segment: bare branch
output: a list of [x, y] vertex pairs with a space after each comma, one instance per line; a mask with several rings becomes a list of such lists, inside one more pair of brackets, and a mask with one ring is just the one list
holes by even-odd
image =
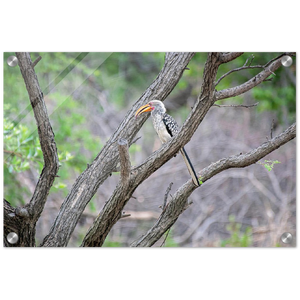
[[[121, 137], [127, 139], [128, 143], [130, 144], [148, 116], [143, 116], [137, 120], [134, 117], [135, 111], [151, 99], [159, 99], [163, 101], [171, 92], [177, 84], [194, 53], [184, 53], [169, 53], [166, 55], [165, 64], [155, 80], [147, 89], [136, 103], [131, 108], [117, 129], [112, 135], [95, 159], [90, 165], [76, 180], [72, 189], [64, 201], [57, 217], [49, 233], [43, 241], [42, 246], [66, 246], [75, 227], [82, 213], [89, 202], [100, 186], [109, 176], [116, 167], [119, 162], [119, 154], [117, 142]], [[104, 219], [104, 224], [111, 226], [118, 221], [121, 211], [128, 200], [127, 197], [120, 199], [119, 197], [124, 197], [124, 191], [119, 183], [111, 199], [119, 199], [114, 204], [107, 202], [104, 208], [105, 211], [98, 216]], [[112, 213], [111, 218], [107, 218], [106, 213]], [[91, 181], [86, 179], [91, 177]], [[76, 211], [70, 208], [76, 208]]]
[[43, 57], [39, 56], [38, 57], [32, 64], [33, 69], [37, 64], [42, 58]]
[[[293, 124], [285, 131], [271, 140], [265, 143], [243, 155], [237, 155], [222, 159], [210, 165], [201, 171], [201, 180], [203, 183], [222, 171], [232, 168], [243, 168], [255, 163], [265, 156], [296, 137], [296, 124]], [[173, 198], [169, 203], [165, 210], [162, 213], [160, 217], [148, 232], [137, 240], [130, 246], [137, 247], [150, 247], [174, 224], [179, 216], [185, 209], [187, 199], [196, 188], [193, 184], [191, 179], [178, 189]]]
[[162, 208], [162, 210], [164, 210], [167, 204], [167, 199], [170, 191], [173, 184], [173, 182], [171, 182], [168, 187], [165, 194], [164, 198], [164, 202]]
[[141, 137], [140, 135], [139, 137], [135, 138], [131, 143], [131, 145], [137, 142]]
[[[278, 58], [273, 59], [264, 66], [264, 70], [259, 73], [254, 77], [246, 82], [238, 86], [231, 88], [226, 89], [219, 91], [217, 91], [215, 95], [215, 99], [216, 101], [228, 98], [237, 96], [244, 93], [248, 91], [259, 84], [264, 81], [272, 74], [274, 74], [274, 71], [278, 69], [281, 65], [281, 59], [280, 59], [284, 54], [281, 55], [277, 57]], [[285, 53], [285, 55], [291, 55], [294, 53]]]
[[124, 212], [122, 212], [120, 219], [125, 218], [131, 216], [131, 214], [127, 213], [127, 214]]
[[107, 235], [114, 224], [118, 221], [120, 212], [131, 197], [136, 188], [154, 172], [175, 155], [192, 137], [197, 128], [214, 102], [213, 94], [214, 90], [214, 82], [219, 64], [219, 53], [209, 53], [206, 65], [204, 72], [202, 88], [201, 94], [187, 119], [181, 129], [179, 133], [166, 143], [149, 157], [140, 165], [132, 169], [130, 184], [128, 188], [124, 192], [122, 185], [119, 184], [99, 215], [96, 219], [85, 237], [81, 246], [88, 247], [94, 246], [98, 247], [102, 245]]
[[222, 63], [227, 63], [235, 59], [243, 54], [245, 52], [231, 52], [227, 53], [222, 53], [219, 58], [221, 63], [224, 64]]
[[34, 113], [38, 128], [38, 133], [44, 160], [44, 167], [29, 205], [29, 212], [34, 218], [33, 222], [37, 221], [43, 209], [50, 189], [53, 183], [59, 167], [59, 163], [56, 145], [54, 138], [54, 134], [51, 126], [43, 96], [37, 77], [35, 73], [29, 53], [16, 53], [19, 62], [19, 66], [26, 85], [30, 100]]
[[118, 142], [118, 146], [120, 157], [121, 177], [121, 181], [124, 186], [126, 186], [129, 184], [130, 176], [131, 165], [130, 160], [128, 149], [128, 144], [126, 139], [120, 139]]
[[20, 68], [26, 87], [34, 113], [38, 129], [39, 140], [43, 154], [44, 166], [32, 197], [29, 204], [27, 204], [22, 208], [18, 208], [14, 211], [19, 218], [26, 218], [26, 221], [19, 220], [22, 224], [19, 229], [18, 233], [20, 246], [35, 246], [35, 229], [36, 223], [40, 216], [43, 210], [51, 187], [55, 179], [59, 166], [56, 144], [54, 138], [54, 134], [51, 126], [43, 96], [29, 53], [21, 52], [23, 53], [16, 53], [18, 60], [18, 64]]
[[216, 87], [220, 82], [223, 79], [227, 76], [234, 72], [240, 71], [246, 69], [263, 68], [265, 67], [261, 65], [249, 66], [245, 66], [244, 64], [244, 66], [237, 68], [231, 70], [226, 73], [219, 78], [215, 84]]
[[231, 107], [240, 108], [240, 107], [244, 108], [248, 108], [256, 106], [260, 103], [258, 101], [257, 103], [248, 105], [240, 104], [242, 105], [221, 105], [215, 104], [212, 106], [219, 107]]

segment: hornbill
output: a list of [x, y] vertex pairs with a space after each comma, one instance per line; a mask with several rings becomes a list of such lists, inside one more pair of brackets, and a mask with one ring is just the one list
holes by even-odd
[[[151, 111], [152, 118], [154, 127], [162, 143], [165, 143], [170, 140], [173, 136], [177, 134], [179, 130], [179, 127], [175, 120], [169, 115], [166, 112], [165, 106], [161, 101], [157, 100], [152, 100], [147, 104], [139, 108], [136, 112], [135, 117], [137, 117], [143, 113]], [[189, 172], [192, 178], [193, 182], [196, 186], [200, 186], [199, 180], [188, 156], [183, 146], [180, 150], [186, 164]]]

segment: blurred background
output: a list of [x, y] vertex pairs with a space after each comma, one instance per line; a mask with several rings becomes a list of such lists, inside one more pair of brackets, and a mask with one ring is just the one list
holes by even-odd
[[[61, 166], [56, 180], [50, 192], [45, 208], [37, 225], [37, 246], [41, 243], [53, 223], [63, 201], [72, 187], [75, 180], [93, 160], [129, 110], [156, 77], [164, 63], [164, 53], [73, 53], [30, 53], [33, 61], [40, 55], [43, 59], [34, 67], [44, 96], [58, 149]], [[164, 245], [169, 247], [295, 247], [296, 241], [287, 246], [279, 240], [283, 232], [291, 232], [296, 239], [296, 141], [292, 140], [256, 164], [243, 169], [231, 169], [216, 175], [193, 193], [189, 199], [193, 203], [179, 218], [170, 231]], [[280, 133], [296, 120], [296, 57], [291, 67], [280, 67], [270, 80], [242, 95], [216, 104], [253, 104], [259, 102], [257, 106], [248, 108], [212, 107], [190, 142], [186, 145], [186, 149], [197, 172], [221, 158], [247, 152]], [[16, 54], [6, 52], [4, 57], [4, 198], [15, 207], [29, 202], [43, 166], [43, 160], [32, 110], [24, 82], [18, 67], [9, 67], [6, 62], [8, 57]], [[141, 184], [123, 210], [132, 215], [117, 222], [107, 238], [104, 247], [126, 247], [151, 227], [160, 214], [166, 190], [173, 181], [169, 197], [190, 178], [189, 174], [181, 157], [177, 155]], [[206, 53], [197, 53], [192, 59], [177, 86], [164, 102], [168, 112], [181, 126], [188, 115], [200, 92]], [[118, 183], [120, 173], [114, 173], [103, 184], [87, 206], [74, 231], [68, 247], [76, 247], [80, 245], [89, 227]], [[137, 165], [161, 146], [149, 118], [137, 135], [140, 139], [130, 147], [131, 165]], [[263, 65], [281, 53], [244, 53], [241, 57], [220, 67], [217, 78], [232, 69], [243, 66], [247, 59], [252, 60], [252, 65]], [[217, 90], [232, 87], [247, 81], [262, 69], [250, 69], [230, 74], [219, 83]], [[163, 238], [154, 245], [163, 245]]]

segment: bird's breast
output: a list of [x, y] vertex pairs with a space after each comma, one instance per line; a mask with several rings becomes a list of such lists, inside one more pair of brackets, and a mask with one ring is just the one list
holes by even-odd
[[156, 131], [158, 135], [161, 142], [164, 143], [165, 143], [171, 139], [171, 137], [167, 131], [165, 125], [162, 120], [154, 120], [153, 118], [153, 124]]

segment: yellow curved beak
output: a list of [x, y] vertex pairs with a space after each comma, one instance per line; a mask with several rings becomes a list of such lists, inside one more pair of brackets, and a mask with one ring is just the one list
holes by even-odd
[[140, 115], [145, 112], [147, 112], [152, 110], [151, 106], [149, 104], [145, 104], [147, 105], [142, 106], [136, 111], [135, 116], [136, 118]]

